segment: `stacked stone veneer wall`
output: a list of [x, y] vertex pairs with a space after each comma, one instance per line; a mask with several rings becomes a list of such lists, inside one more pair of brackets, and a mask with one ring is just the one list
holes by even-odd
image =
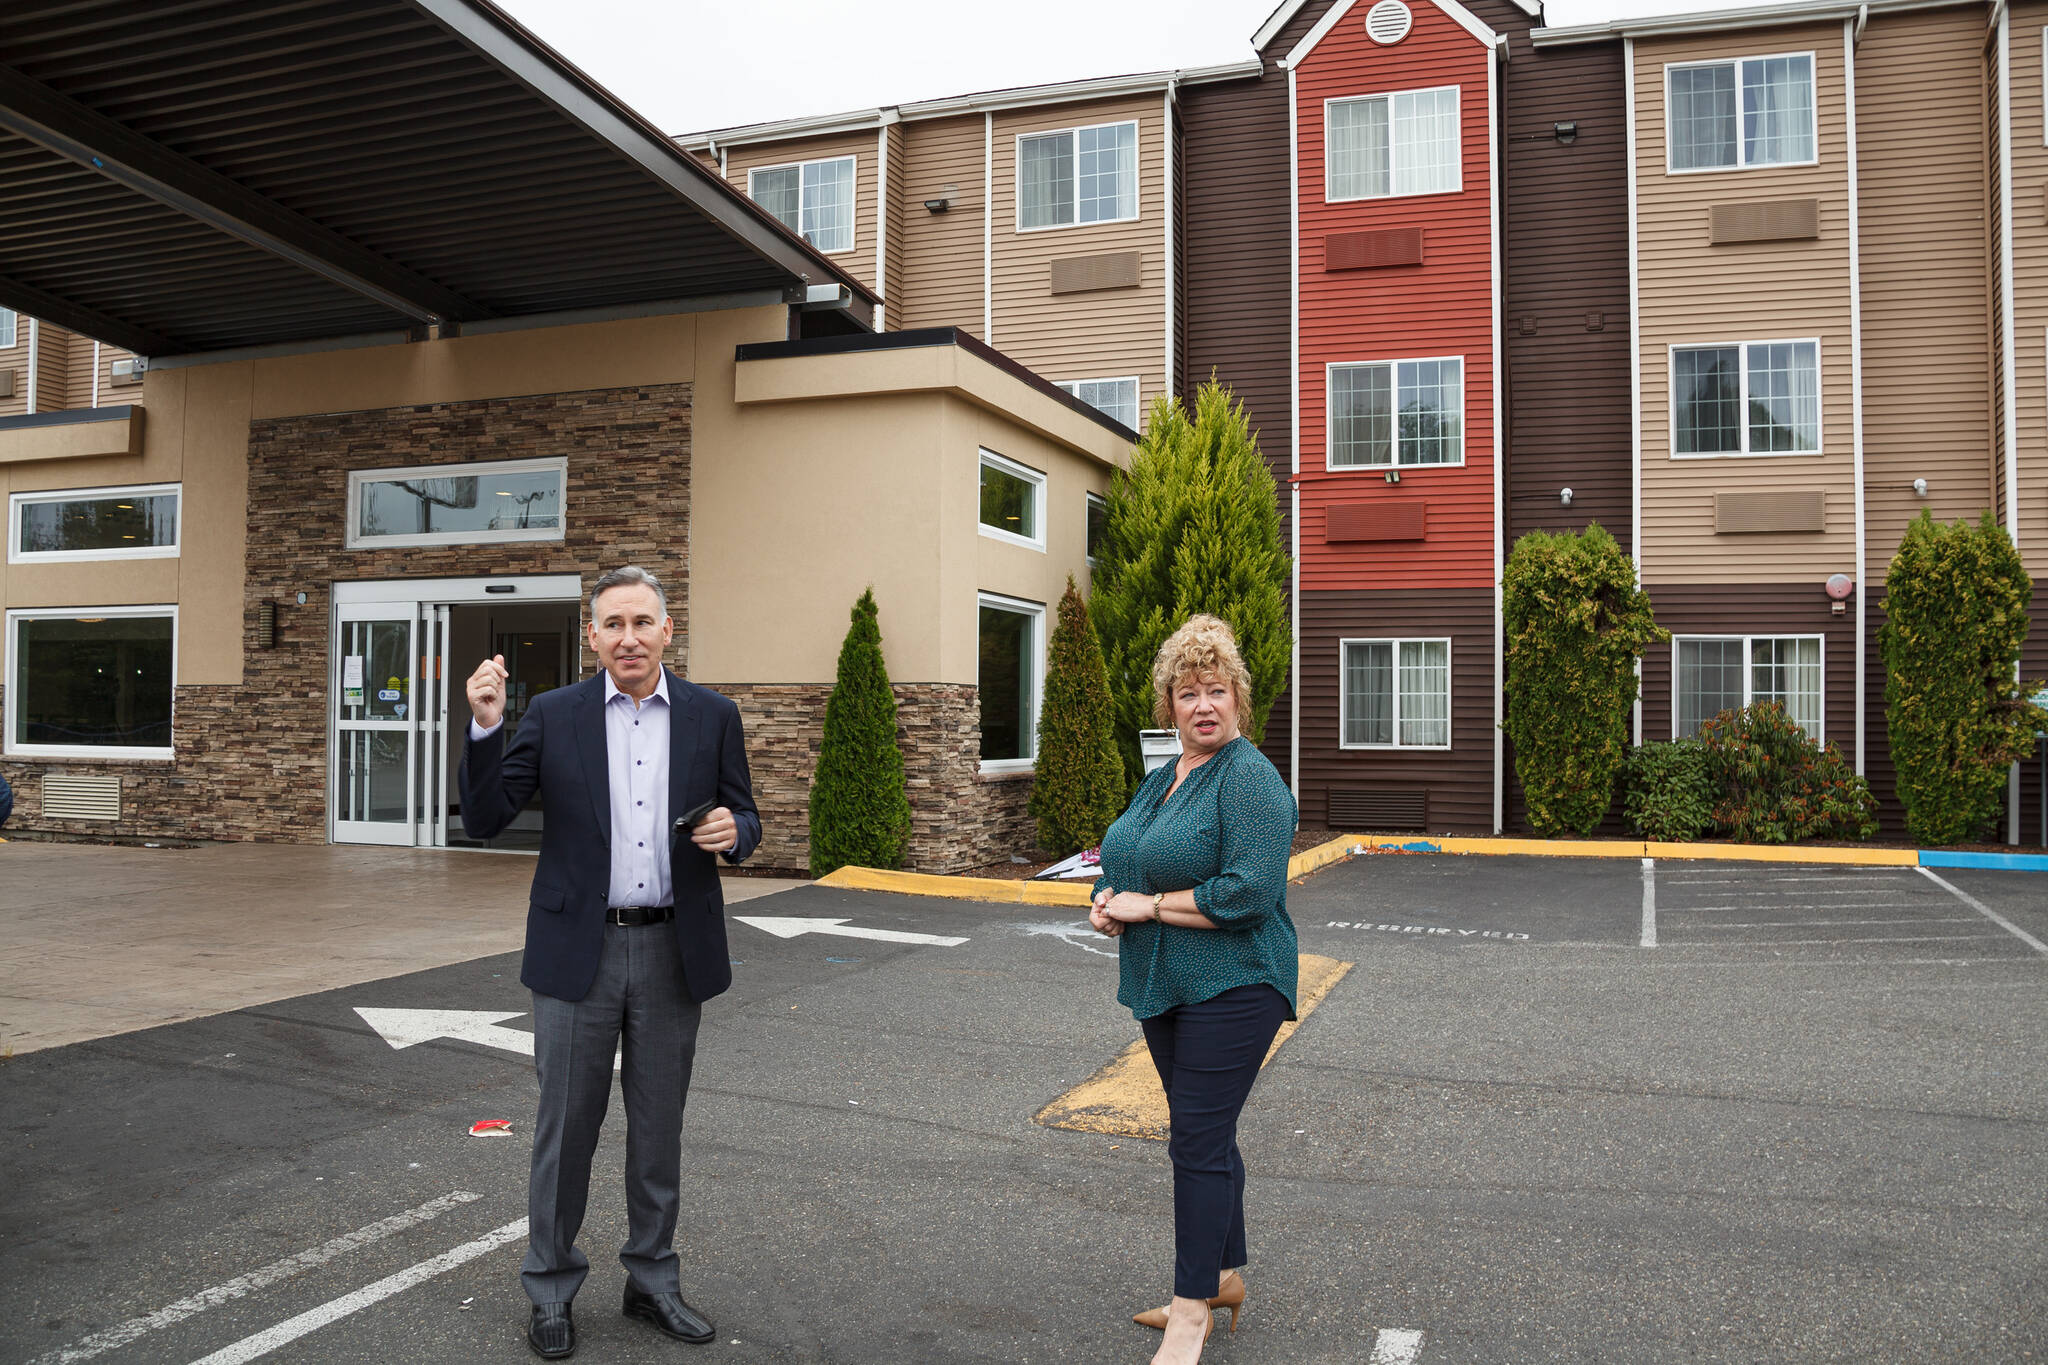
[[[1032, 785], [1029, 775], [982, 776], [979, 772], [979, 713], [977, 689], [971, 685], [899, 683], [894, 688], [913, 824], [906, 866], [924, 872], [954, 872], [999, 861], [1034, 844], [1026, 809]], [[763, 841], [752, 862], [760, 867], [802, 869], [808, 865], [808, 804], [830, 685], [711, 684], [741, 708], [756, 799], [763, 823]]]
[[[9, 829], [87, 836], [322, 842], [326, 839], [332, 584], [336, 581], [576, 573], [587, 588], [601, 569], [635, 561], [663, 578], [677, 630], [668, 661], [686, 674], [691, 450], [691, 386], [671, 385], [588, 391], [261, 420], [250, 425], [243, 685], [177, 687], [173, 726], [175, 758], [161, 763], [10, 759], [1, 767], [18, 796]], [[345, 548], [348, 473], [354, 470], [564, 456], [568, 464], [564, 540], [557, 542], [352, 550]], [[43, 820], [40, 778], [43, 773], [120, 775], [123, 818], [117, 823]], [[277, 646], [256, 649], [258, 604], [277, 604]]]

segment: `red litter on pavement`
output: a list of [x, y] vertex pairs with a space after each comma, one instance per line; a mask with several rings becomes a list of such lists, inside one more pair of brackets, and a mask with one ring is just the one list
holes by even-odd
[[473, 1137], [498, 1137], [511, 1135], [511, 1120], [503, 1119], [479, 1120], [469, 1127], [468, 1134]]

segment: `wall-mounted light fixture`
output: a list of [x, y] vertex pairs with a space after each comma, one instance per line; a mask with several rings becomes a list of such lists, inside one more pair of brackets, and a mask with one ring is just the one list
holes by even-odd
[[1401, 480], [1399, 469], [1391, 468], [1385, 472], [1385, 482], [1389, 484], [1398, 484]]
[[1561, 505], [1565, 507], [1571, 506], [1574, 496], [1573, 490], [1569, 487], [1565, 487], [1560, 490], [1559, 496]]
[[1578, 132], [1578, 125], [1576, 121], [1560, 121], [1553, 123], [1552, 129], [1555, 140], [1561, 145], [1570, 145], [1575, 142]]
[[1912, 482], [1912, 490], [1918, 497], [1928, 497], [1929, 488], [1928, 481], [1924, 478], [1915, 478]]
[[1847, 574], [1837, 573], [1829, 576], [1824, 585], [1826, 594], [1831, 600], [1831, 613], [1837, 615], [1844, 615], [1846, 610], [1846, 599], [1853, 594], [1855, 587], [1853, 580]]
[[942, 196], [924, 200], [924, 206], [929, 213], [940, 214], [947, 212], [950, 206], [950, 200]]

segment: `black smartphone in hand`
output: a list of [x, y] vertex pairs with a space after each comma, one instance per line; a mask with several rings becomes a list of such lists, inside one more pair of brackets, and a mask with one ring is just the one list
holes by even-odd
[[716, 797], [706, 800], [677, 817], [673, 823], [673, 830], [676, 837], [683, 836], [715, 808], [717, 804]]

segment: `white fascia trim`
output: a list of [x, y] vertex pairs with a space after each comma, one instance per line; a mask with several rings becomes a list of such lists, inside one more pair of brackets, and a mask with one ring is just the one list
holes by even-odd
[[993, 259], [994, 182], [993, 163], [993, 112], [984, 113], [984, 242], [983, 282], [984, 296], [983, 343], [994, 348]]
[[1495, 675], [1492, 687], [1494, 710], [1493, 745], [1493, 833], [1504, 831], [1505, 753], [1504, 597], [1502, 588], [1505, 547], [1504, 533], [1503, 366], [1503, 282], [1501, 201], [1499, 175], [1498, 96], [1500, 73], [1498, 61], [1488, 63], [1488, 136], [1490, 237], [1492, 426], [1491, 437], [1493, 509], [1493, 660]]
[[[1639, 235], [1637, 205], [1637, 125], [1634, 39], [1623, 39], [1629, 318], [1631, 435], [1631, 550], [1638, 588], [1643, 585], [1642, 474], [1642, 388], [1639, 282]], [[1640, 748], [1644, 738], [1641, 657], [1636, 661], [1637, 689], [1633, 712], [1634, 743]]]
[[2001, 330], [2004, 424], [2005, 526], [2012, 544], [2018, 550], [2018, 425], [2014, 262], [2013, 159], [2009, 7], [1999, 5], [1998, 70], [2000, 201], [1997, 207], [2001, 264], [2002, 324]]
[[686, 150], [709, 150], [712, 144], [741, 146], [801, 137], [867, 131], [882, 122], [919, 121], [985, 112], [1151, 93], [1172, 84], [1187, 85], [1258, 77], [1264, 65], [1256, 56], [1221, 64], [1001, 89], [892, 106], [760, 123], [675, 135], [674, 140]]
[[[1339, 0], [1280, 63], [1285, 68], [1291, 70], [1321, 42], [1354, 7], [1356, 0]], [[1503, 38], [1455, 0], [1423, 0], [1435, 6], [1491, 50], [1501, 50]]]
[[1531, 41], [1538, 48], [1630, 38], [1767, 28], [1799, 23], [1858, 19], [1866, 14], [1881, 15], [1974, 4], [1981, 0], [1796, 0], [1792, 2], [1735, 9], [1719, 9], [1551, 28], [1532, 28]]
[[40, 347], [39, 320], [29, 316], [26, 363], [25, 414], [33, 415], [38, 412], [38, 397], [40, 362]]
[[1856, 584], [1854, 670], [1854, 769], [1859, 776], [1866, 772], [1866, 585], [1866, 545], [1864, 408], [1863, 387], [1863, 323], [1861, 305], [1859, 176], [1855, 58], [1858, 20], [1843, 20], [1845, 73], [1846, 151], [1848, 190], [1848, 240], [1850, 287], [1852, 384], [1852, 448], [1854, 507], [1854, 576]]
[[[1307, 4], [1310, 0], [1285, 0], [1265, 21], [1252, 38], [1252, 46], [1262, 52], [1265, 48], [1280, 32]], [[1511, 0], [1515, 5], [1530, 17], [1540, 19], [1543, 13], [1543, 7], [1539, 0]]]
[[1291, 702], [1289, 765], [1288, 781], [1298, 808], [1301, 794], [1300, 751], [1302, 682], [1301, 539], [1301, 515], [1300, 274], [1300, 184], [1297, 74], [1290, 66], [1288, 77], [1290, 195], [1290, 277], [1291, 509], [1290, 528], [1292, 557], [1291, 598], [1292, 654], [1289, 679]]

